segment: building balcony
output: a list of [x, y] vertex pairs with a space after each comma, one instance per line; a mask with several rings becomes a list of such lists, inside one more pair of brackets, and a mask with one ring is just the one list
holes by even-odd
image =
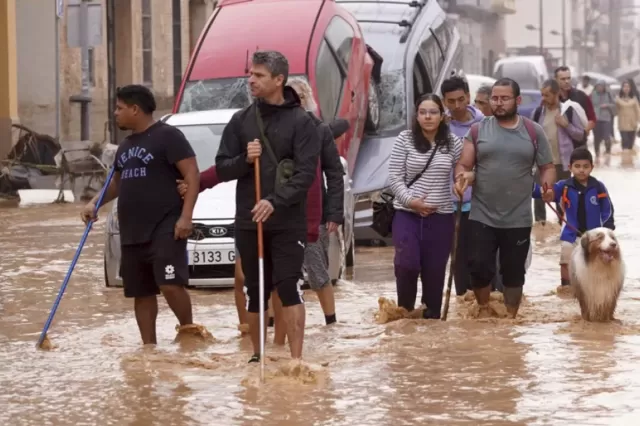
[[494, 13], [505, 15], [506, 14], [516, 14], [516, 4], [515, 0], [491, 0], [491, 8]]

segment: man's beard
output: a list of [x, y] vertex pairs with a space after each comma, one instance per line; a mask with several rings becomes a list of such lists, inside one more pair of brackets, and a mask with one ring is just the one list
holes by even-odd
[[517, 108], [512, 109], [514, 110], [509, 111], [505, 111], [505, 112], [498, 115], [495, 111], [493, 113], [494, 117], [499, 121], [508, 121], [513, 119], [517, 114]]

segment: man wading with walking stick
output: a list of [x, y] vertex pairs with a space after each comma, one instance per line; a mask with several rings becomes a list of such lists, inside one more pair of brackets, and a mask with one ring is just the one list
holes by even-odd
[[[494, 116], [473, 125], [465, 138], [462, 153], [456, 168], [456, 191], [461, 197], [469, 184], [474, 180], [469, 221], [471, 247], [469, 261], [472, 287], [482, 316], [489, 315], [490, 284], [496, 273], [495, 254], [500, 251], [500, 270], [503, 276], [505, 306], [510, 317], [515, 318], [520, 305], [525, 277], [525, 265], [529, 250], [532, 221], [532, 213], [530, 195], [534, 183], [532, 169], [536, 163], [540, 171], [541, 180], [551, 188], [555, 182], [556, 172], [549, 144], [542, 128], [537, 124], [517, 114], [517, 108], [521, 101], [519, 85], [514, 81], [507, 78], [497, 81], [493, 86], [490, 101]], [[541, 196], [546, 201], [552, 201], [554, 191], [550, 190]], [[475, 179], [469, 174], [475, 168]]]
[[[288, 62], [281, 53], [273, 51], [259, 51], [254, 53], [248, 81], [252, 96], [257, 99], [253, 104], [235, 114], [224, 130], [216, 160], [216, 169], [221, 181], [237, 180], [236, 199], [236, 246], [241, 257], [247, 297], [249, 326], [254, 353], [249, 362], [259, 362], [262, 355], [260, 351], [259, 282], [257, 237], [256, 222], [262, 222], [264, 230], [264, 261], [265, 307], [272, 290], [276, 288], [282, 304], [292, 358], [301, 359], [304, 337], [305, 311], [301, 288], [302, 268], [307, 237], [306, 208], [307, 193], [316, 176], [321, 145], [315, 125], [300, 103], [300, 99], [293, 89], [285, 86], [288, 78]], [[262, 200], [255, 204], [254, 160], [260, 158]]]

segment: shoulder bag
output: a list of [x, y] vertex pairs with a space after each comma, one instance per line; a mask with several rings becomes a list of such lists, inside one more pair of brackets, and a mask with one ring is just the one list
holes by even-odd
[[[372, 202], [373, 218], [371, 228], [384, 238], [391, 234], [393, 220], [395, 213], [395, 209], [393, 205], [394, 198], [393, 194], [385, 193], [384, 192], [380, 195], [381, 201]], [[434, 144], [431, 155], [422, 171], [418, 174], [407, 184], [407, 188], [409, 188], [423, 176], [433, 159], [438, 148], [438, 146]]]
[[293, 175], [294, 169], [294, 161], [291, 159], [278, 160], [264, 131], [264, 125], [257, 103], [255, 109], [257, 123], [262, 141], [270, 158], [276, 166], [276, 174], [274, 190], [276, 191], [290, 180]]

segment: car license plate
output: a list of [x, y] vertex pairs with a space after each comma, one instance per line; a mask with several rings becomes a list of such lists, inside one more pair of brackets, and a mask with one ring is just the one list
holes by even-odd
[[220, 250], [210, 249], [198, 249], [189, 252], [189, 265], [204, 265], [227, 264], [231, 264], [235, 263], [235, 250], [230, 250], [224, 249]]

